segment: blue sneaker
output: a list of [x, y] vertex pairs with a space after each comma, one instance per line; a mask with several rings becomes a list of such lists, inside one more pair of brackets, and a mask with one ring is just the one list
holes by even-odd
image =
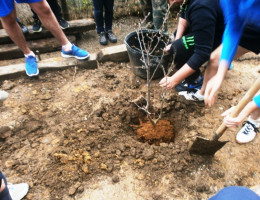
[[195, 81], [191, 82], [189, 82], [185, 80], [179, 84], [175, 86], [175, 88], [178, 92], [187, 91], [192, 91], [201, 89], [203, 82], [203, 76], [199, 76]]
[[26, 74], [31, 77], [34, 76], [38, 76], [39, 74], [38, 66], [37, 64], [36, 57], [32, 56], [27, 56], [29, 57], [25, 57], [25, 61], [26, 63], [25, 67], [26, 71]]
[[86, 59], [89, 57], [89, 53], [86, 51], [85, 51], [74, 45], [72, 45], [72, 50], [68, 51], [64, 51], [62, 48], [62, 54], [61, 52], [62, 57], [66, 57], [66, 58], [70, 57], [74, 57], [81, 60]]

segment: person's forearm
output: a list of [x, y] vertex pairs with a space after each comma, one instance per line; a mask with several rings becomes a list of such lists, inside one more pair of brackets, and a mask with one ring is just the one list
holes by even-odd
[[182, 67], [172, 76], [174, 81], [174, 85], [176, 85], [183, 81], [186, 78], [195, 72], [195, 70], [194, 70], [187, 64], [186, 64]]
[[225, 60], [221, 60], [223, 61], [220, 61], [217, 73], [218, 81], [220, 81], [222, 83], [224, 79], [230, 65], [231, 64], [227, 61]]
[[253, 112], [258, 109], [259, 109], [255, 102], [254, 101], [250, 101], [252, 102], [249, 102], [239, 115], [239, 118], [243, 119], [242, 120], [241, 122], [245, 120], [245, 118], [246, 118]]
[[176, 40], [182, 37], [184, 34], [188, 26], [188, 22], [184, 19], [180, 17], [179, 19], [176, 35], [175, 40]]

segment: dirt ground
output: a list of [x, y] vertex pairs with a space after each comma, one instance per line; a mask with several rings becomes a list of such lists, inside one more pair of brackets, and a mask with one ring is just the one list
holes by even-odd
[[[132, 101], [145, 94], [146, 85], [144, 80], [134, 76], [129, 63], [116, 63], [110, 62], [100, 63], [98, 69], [92, 70], [81, 69], [76, 67], [65, 70], [42, 72], [38, 79], [29, 79], [26, 75], [0, 82], [1, 88], [9, 92], [10, 96], [0, 107], [0, 119], [1, 123], [0, 134], [0, 168], [6, 175], [9, 181], [14, 183], [27, 182], [31, 185], [26, 199], [39, 200], [52, 200], [56, 199], [71, 200], [177, 200], [194, 200], [207, 199], [225, 186], [238, 185], [249, 187], [259, 184], [260, 176], [260, 139], [259, 135], [250, 144], [240, 145], [235, 142], [235, 135], [240, 127], [227, 130], [220, 140], [230, 140], [213, 158], [189, 154], [189, 147], [197, 136], [211, 138], [214, 132], [222, 122], [221, 112], [238, 102], [259, 74], [260, 69], [259, 58], [250, 53], [245, 58], [234, 62], [234, 68], [228, 74], [215, 105], [211, 109], [200, 103], [186, 101], [173, 90], [169, 91], [166, 96], [166, 101], [163, 108], [163, 119], [170, 121], [174, 128], [174, 140], [167, 143], [162, 143], [158, 145], [151, 145], [138, 139], [135, 125], [139, 125], [139, 113]], [[101, 48], [97, 41], [95, 32], [84, 33], [78, 45], [92, 52]], [[126, 32], [130, 31], [129, 24], [119, 21], [119, 25], [114, 28], [119, 38], [118, 43], [122, 43]], [[154, 80], [152, 86], [152, 104], [157, 105], [161, 89], [158, 85], [159, 80]], [[22, 60], [0, 62], [2, 66], [9, 62], [18, 62]], [[56, 56], [59, 52], [50, 54]], [[130, 28], [134, 27], [134, 20]]]

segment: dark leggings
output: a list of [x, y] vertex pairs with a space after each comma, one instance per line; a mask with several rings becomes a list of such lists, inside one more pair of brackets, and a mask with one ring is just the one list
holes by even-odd
[[[9, 191], [7, 187], [7, 182], [5, 177], [3, 173], [0, 171], [0, 180], [2, 184], [2, 180], [4, 180], [5, 185], [5, 189], [1, 192], [0, 193], [0, 200], [12, 200], [11, 195], [10, 197]], [[1, 184], [0, 185], [1, 188]]]
[[[58, 20], [62, 19], [61, 7], [59, 5], [57, 1], [58, 0], [47, 0], [47, 1], [50, 6], [50, 7], [56, 18]], [[39, 19], [36, 13], [31, 9], [32, 13], [33, 13], [33, 17], [34, 19], [38, 19], [39, 21]]]
[[[183, 39], [181, 38], [173, 42], [171, 47], [170, 54], [174, 54], [175, 52], [175, 57], [174, 62], [176, 66], [177, 69], [180, 69], [190, 58], [193, 55], [194, 51], [194, 42], [190, 43], [186, 43], [186, 46], [183, 42]], [[200, 70], [198, 68], [195, 72], [185, 79], [187, 81], [190, 83], [194, 81], [198, 78], [200, 74]], [[183, 37], [191, 37], [194, 35], [192, 34], [187, 34], [187, 35]]]
[[[97, 28], [97, 33], [112, 30], [113, 12], [114, 0], [93, 0], [94, 10], [94, 16]], [[105, 9], [105, 16], [103, 16], [103, 9]], [[105, 24], [105, 28], [104, 26]]]

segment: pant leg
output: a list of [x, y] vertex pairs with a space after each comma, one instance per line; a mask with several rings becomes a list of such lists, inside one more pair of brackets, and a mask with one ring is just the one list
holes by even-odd
[[12, 200], [11, 195], [10, 197], [9, 191], [7, 187], [7, 182], [5, 177], [3, 173], [0, 171], [0, 181], [2, 182], [3, 179], [4, 181], [6, 186], [4, 190], [1, 192], [0, 193], [0, 199], [3, 200]]
[[[156, 30], [158, 30], [162, 27], [164, 19], [167, 13], [168, 5], [168, 0], [152, 0], [153, 18], [153, 23]], [[168, 29], [167, 20], [166, 23], [164, 25], [163, 32], [166, 34], [168, 34]]]
[[146, 17], [150, 11], [150, 14], [146, 20], [146, 24], [147, 23], [153, 24], [153, 13], [152, 4], [152, 0], [140, 0], [141, 7], [143, 12], [144, 17]]
[[[193, 55], [194, 51], [194, 42], [191, 42], [194, 37], [193, 34], [187, 34], [187, 35], [173, 42], [172, 45], [170, 52], [170, 54], [175, 54], [174, 61], [174, 63], [177, 69], [180, 69], [190, 58]], [[190, 83], [195, 81], [199, 76], [200, 74], [200, 70], [198, 69], [192, 74], [188, 77], [187, 76], [186, 81], [190, 82]], [[188, 41], [190, 42], [185, 42], [184, 44], [184, 41]], [[189, 40], [187, 39], [188, 37], [189, 39]]]
[[107, 0], [93, 0], [94, 10], [94, 16], [97, 28], [97, 33], [104, 32], [104, 24], [103, 9], [104, 4], [103, 2]]
[[51, 9], [53, 12], [57, 20], [63, 19], [62, 18], [61, 7], [59, 5], [57, 1], [58, 0], [47, 0], [47, 1], [49, 4], [51, 8]]
[[105, 16], [105, 31], [112, 30], [113, 14], [114, 4], [114, 0], [104, 0]]

